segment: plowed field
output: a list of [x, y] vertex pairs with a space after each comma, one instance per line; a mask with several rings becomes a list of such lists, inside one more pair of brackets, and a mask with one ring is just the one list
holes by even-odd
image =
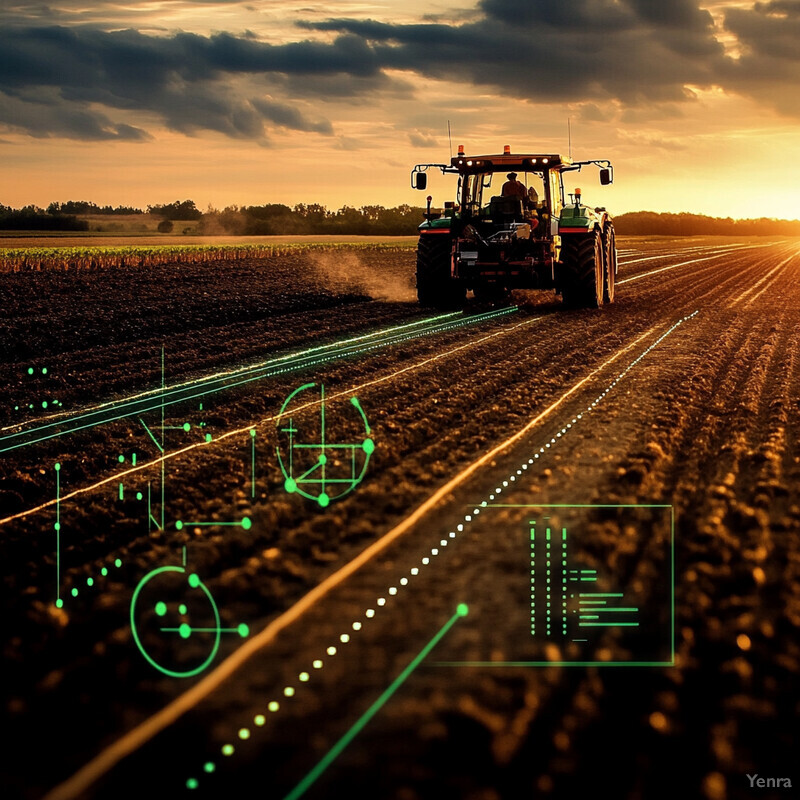
[[[0, 552], [3, 580], [3, 795], [29, 798], [226, 797], [504, 800], [508, 798], [686, 798], [790, 797], [795, 789], [751, 789], [748, 774], [800, 782], [795, 765], [800, 688], [800, 241], [621, 240], [617, 301], [598, 310], [565, 310], [553, 294], [518, 293], [509, 307], [472, 304], [465, 313], [432, 313], [413, 302], [414, 252], [317, 252], [259, 261], [0, 275], [0, 429]], [[286, 488], [286, 436], [322, 435], [323, 408], [328, 439], [328, 459], [314, 464]], [[325, 486], [302, 481], [327, 469], [329, 502], [315, 500]], [[281, 412], [288, 397], [302, 386], [290, 416]], [[335, 485], [334, 476], [359, 473], [364, 479]]]

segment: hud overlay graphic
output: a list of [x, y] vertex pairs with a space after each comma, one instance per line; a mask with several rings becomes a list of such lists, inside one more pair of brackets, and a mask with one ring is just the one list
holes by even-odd
[[469, 634], [450, 648], [438, 665], [523, 666], [669, 666], [674, 664], [674, 528], [671, 505], [485, 505], [473, 533], [491, 544], [490, 553], [471, 588]]

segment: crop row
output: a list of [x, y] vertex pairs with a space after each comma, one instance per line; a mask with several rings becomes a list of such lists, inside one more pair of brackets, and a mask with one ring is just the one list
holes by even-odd
[[270, 258], [323, 250], [349, 250], [393, 252], [409, 249], [410, 245], [394, 243], [359, 242], [355, 243], [311, 243], [231, 245], [167, 245], [145, 246], [51, 247], [19, 248], [0, 250], [0, 272], [40, 271], [47, 270], [93, 270], [120, 267], [143, 267], [174, 263], [195, 263], [219, 261], [233, 261], [256, 258]]

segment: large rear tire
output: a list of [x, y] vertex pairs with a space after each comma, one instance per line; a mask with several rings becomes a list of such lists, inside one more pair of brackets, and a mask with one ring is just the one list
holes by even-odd
[[615, 298], [615, 289], [617, 266], [617, 256], [615, 244], [615, 235], [612, 223], [608, 223], [602, 237], [604, 256], [604, 280], [603, 301], [606, 303], [613, 303]]
[[450, 237], [443, 234], [422, 234], [419, 240], [417, 251], [416, 282], [418, 299], [421, 305], [441, 309], [451, 309], [460, 307], [465, 302], [466, 290], [461, 282], [452, 278], [450, 271], [452, 246]]
[[563, 235], [561, 249], [561, 267], [562, 271], [561, 282], [563, 300], [565, 305], [575, 308], [596, 308], [602, 305], [604, 294], [604, 259], [603, 244], [599, 231], [586, 234]]

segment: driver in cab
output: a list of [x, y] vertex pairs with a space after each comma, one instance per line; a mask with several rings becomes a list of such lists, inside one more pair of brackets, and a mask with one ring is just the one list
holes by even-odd
[[527, 191], [523, 183], [520, 182], [516, 179], [518, 174], [514, 172], [507, 173], [507, 181], [503, 184], [501, 193], [503, 197], [518, 197], [524, 201], [527, 196]]

